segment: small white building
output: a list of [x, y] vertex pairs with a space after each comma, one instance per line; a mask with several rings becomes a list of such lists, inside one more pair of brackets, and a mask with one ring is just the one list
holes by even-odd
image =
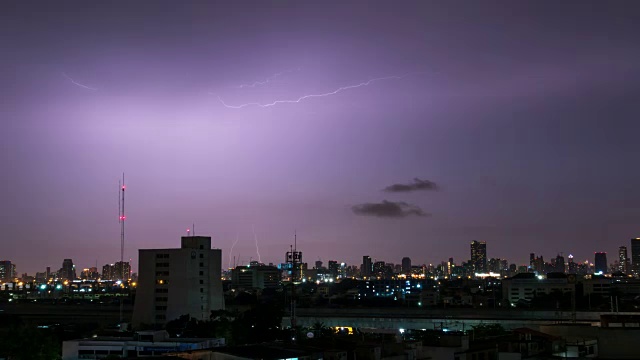
[[140, 331], [129, 337], [98, 337], [86, 339], [63, 341], [62, 360], [96, 359], [103, 359], [110, 355], [126, 358], [133, 357], [138, 357], [142, 358], [160, 355], [171, 352], [207, 349], [209, 348], [225, 346], [225, 338], [199, 338], [195, 339], [183, 338], [169, 338], [169, 334], [165, 331]]

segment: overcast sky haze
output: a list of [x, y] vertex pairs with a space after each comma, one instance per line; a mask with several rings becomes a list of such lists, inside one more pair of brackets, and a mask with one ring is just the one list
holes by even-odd
[[0, 6], [0, 179], [3, 189], [0, 210], [0, 258], [15, 261], [20, 273], [60, 268], [63, 258], [72, 258], [79, 268], [119, 261], [118, 178], [126, 173], [127, 255], [137, 268], [137, 249], [175, 247], [193, 222], [199, 235], [212, 235], [214, 246], [222, 249], [225, 268], [233, 255], [246, 264], [250, 259], [281, 263], [296, 230], [305, 262], [336, 260], [359, 265], [364, 254], [396, 264], [406, 255], [416, 264], [437, 263], [452, 256], [457, 264], [468, 259], [471, 240], [487, 241], [488, 256], [526, 265], [530, 251], [549, 259], [559, 253], [593, 261], [594, 251], [607, 251], [613, 263], [619, 246], [640, 235], [640, 9], [635, 1], [390, 1], [358, 2], [324, 1], [186, 2], [182, 1], [48, 2], [3, 1]]

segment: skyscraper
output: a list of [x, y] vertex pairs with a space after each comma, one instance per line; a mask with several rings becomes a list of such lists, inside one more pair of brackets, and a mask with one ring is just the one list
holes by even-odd
[[628, 255], [627, 248], [626, 246], [621, 246], [619, 247], [618, 258], [619, 264], [618, 271], [619, 271], [625, 274], [629, 274], [630, 268]]
[[333, 260], [329, 260], [328, 263], [328, 270], [330, 274], [330, 275], [333, 279], [337, 279], [339, 270], [339, 266], [338, 262]]
[[574, 256], [571, 254], [569, 254], [568, 259], [568, 273], [571, 274], [576, 274], [577, 272], [577, 265], [574, 261]]
[[555, 260], [555, 266], [554, 271], [560, 273], [565, 273], [565, 265], [564, 258], [561, 254], [557, 254], [557, 256]]
[[608, 273], [608, 268], [607, 263], [606, 252], [596, 252], [595, 255], [595, 260], [594, 262], [595, 266], [595, 270], [594, 270], [596, 274], [604, 274]]
[[535, 253], [530, 253], [530, 262], [529, 267], [530, 271], [535, 271]]
[[471, 242], [470, 248], [471, 252], [471, 257], [470, 261], [473, 266], [474, 271], [477, 273], [487, 273], [487, 264], [486, 241], [479, 242], [475, 240]]
[[0, 281], [3, 281], [8, 282], [13, 281], [14, 278], [17, 277], [16, 268], [15, 263], [14, 265], [11, 261], [5, 260], [4, 261], [0, 261]]
[[640, 274], [640, 238], [634, 238], [636, 239], [631, 239], [631, 250], [632, 270], [633, 274], [636, 275]]
[[221, 279], [221, 250], [211, 248], [211, 237], [199, 236], [181, 237], [181, 248], [165, 249], [139, 249], [139, 275], [137, 292], [132, 321], [136, 327], [142, 324], [162, 324], [186, 314], [193, 318], [200, 320], [208, 320], [212, 310], [224, 309], [224, 302]]
[[60, 271], [59, 277], [63, 279], [70, 280], [74, 280], [76, 279], [76, 275], [75, 266], [73, 263], [72, 259], [64, 259]]
[[370, 256], [363, 256], [363, 261], [361, 271], [361, 276], [363, 277], [367, 277], [371, 276], [372, 270], [372, 261]]
[[402, 260], [402, 273], [407, 275], [411, 273], [411, 265], [412, 267], [411, 259], [408, 257], [404, 257]]

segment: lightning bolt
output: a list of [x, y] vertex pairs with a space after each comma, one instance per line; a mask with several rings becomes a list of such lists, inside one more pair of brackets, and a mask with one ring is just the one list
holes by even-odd
[[88, 90], [96, 91], [99, 89], [91, 87], [80, 83], [76, 81], [65, 73], [62, 73], [62, 75], [72, 83], [75, 85]]
[[274, 74], [263, 81], [256, 81], [250, 84], [242, 84], [238, 86], [235, 86], [235, 88], [254, 88], [260, 86], [265, 85], [271, 82], [282, 75], [296, 71], [300, 71], [301, 67], [299, 67], [295, 69], [291, 69], [287, 70]]
[[261, 256], [259, 250], [258, 244], [258, 240], [257, 236], [255, 232], [255, 228], [253, 224], [252, 227], [255, 242], [257, 254], [258, 256], [258, 260], [261, 264]]
[[385, 80], [398, 79], [403, 79], [410, 74], [399, 76], [392, 76], [382, 77], [371, 79], [367, 81], [352, 85], [337, 88], [336, 90], [330, 92], [318, 94], [312, 94], [304, 95], [296, 99], [292, 100], [276, 100], [270, 103], [248, 103], [237, 105], [232, 105], [225, 103], [218, 95], [218, 99], [225, 107], [233, 109], [240, 109], [251, 106], [263, 107], [264, 108], [274, 106], [278, 104], [294, 103], [298, 103], [306, 99], [331, 96], [347, 90], [371, 85], [372, 83]]
[[232, 256], [233, 250], [239, 239], [238, 234], [236, 234], [236, 239], [233, 243], [231, 247], [231, 249], [229, 253], [229, 259], [228, 268], [231, 268]]

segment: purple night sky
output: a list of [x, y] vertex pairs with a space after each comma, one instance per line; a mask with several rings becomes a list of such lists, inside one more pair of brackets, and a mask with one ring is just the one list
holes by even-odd
[[182, 1], [42, 2], [5, 1], [0, 4], [0, 180], [4, 190], [0, 207], [1, 259], [14, 260], [20, 273], [60, 268], [63, 258], [72, 258], [79, 268], [119, 261], [120, 245], [117, 208], [118, 180], [124, 171], [127, 182], [127, 256], [137, 268], [137, 248], [179, 247], [179, 238], [193, 222], [199, 235], [213, 235], [214, 246], [223, 249], [223, 266], [228, 265], [232, 243], [238, 240], [231, 254], [244, 263], [257, 258], [254, 229], [263, 262], [281, 263], [295, 232], [306, 262], [337, 260], [360, 265], [363, 254], [397, 264], [406, 255], [415, 263], [437, 263], [452, 256], [457, 263], [469, 258], [469, 241], [486, 240], [489, 257], [501, 257], [520, 264], [528, 263], [529, 251], [550, 258], [560, 252], [593, 261], [593, 251], [608, 251], [613, 262], [617, 248], [640, 234], [640, 8], [634, 1], [476, 1], [358, 2], [324, 1], [186, 2]]

